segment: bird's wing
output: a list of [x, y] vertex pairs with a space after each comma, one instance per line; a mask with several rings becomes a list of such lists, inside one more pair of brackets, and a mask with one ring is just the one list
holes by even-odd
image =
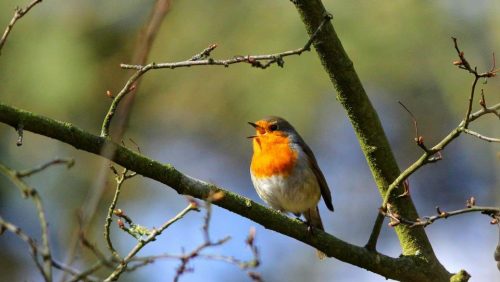
[[329, 210], [334, 211], [334, 208], [332, 202], [332, 198], [331, 193], [325, 178], [318, 165], [315, 157], [312, 151], [309, 147], [305, 142], [302, 142], [303, 146], [303, 149], [305, 153], [308, 157], [310, 164], [316, 177], [319, 184], [322, 196], [326, 205]]

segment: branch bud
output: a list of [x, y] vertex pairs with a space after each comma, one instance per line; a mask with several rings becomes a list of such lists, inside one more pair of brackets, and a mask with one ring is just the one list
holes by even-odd
[[479, 101], [480, 106], [484, 108], [485, 106], [486, 108], [486, 103], [484, 98], [484, 94], [483, 94]]
[[125, 225], [123, 221], [124, 220], [118, 219], [117, 223], [120, 229], [124, 229]]
[[467, 208], [472, 208], [470, 207], [475, 206], [475, 199], [473, 196], [469, 198], [466, 203]]
[[387, 224], [389, 225], [387, 226], [394, 227], [400, 224], [400, 222], [396, 221], [391, 221]]
[[192, 209], [198, 209], [199, 207], [199, 203], [192, 197], [187, 197], [187, 199], [189, 203], [190, 204]]
[[256, 233], [256, 231], [255, 227], [252, 226], [249, 231], [248, 238], [247, 236], [246, 242], [248, 245], [253, 246], [254, 241]]

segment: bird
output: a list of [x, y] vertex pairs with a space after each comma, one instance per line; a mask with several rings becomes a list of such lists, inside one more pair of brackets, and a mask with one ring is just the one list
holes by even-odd
[[[291, 212], [297, 216], [303, 215], [310, 231], [314, 231], [312, 227], [325, 231], [319, 212], [318, 205], [321, 195], [329, 211], [334, 211], [331, 193], [325, 178], [312, 151], [292, 125], [283, 118], [275, 116], [269, 116], [254, 122], [247, 122], [256, 129], [255, 135], [249, 136], [252, 140], [253, 153], [250, 168], [251, 179], [254, 187], [260, 198], [272, 208], [285, 213]], [[320, 259], [326, 258], [325, 254], [318, 250], [317, 254]]]

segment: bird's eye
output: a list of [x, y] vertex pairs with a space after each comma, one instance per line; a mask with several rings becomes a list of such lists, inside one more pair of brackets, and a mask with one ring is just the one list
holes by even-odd
[[272, 131], [274, 131], [278, 129], [278, 128], [277, 124], [273, 124], [269, 126], [269, 130]]

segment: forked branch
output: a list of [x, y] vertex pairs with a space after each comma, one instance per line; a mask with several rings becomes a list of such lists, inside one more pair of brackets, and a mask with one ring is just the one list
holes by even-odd
[[[469, 96], [466, 115], [457, 127], [433, 147], [429, 148], [424, 144], [424, 140], [418, 131], [417, 120], [411, 111], [403, 104], [399, 102], [410, 115], [412, 119], [415, 130], [415, 143], [425, 152], [422, 156], [399, 175], [387, 188], [380, 210], [381, 213], [387, 214], [389, 201], [395, 197], [405, 196], [409, 193], [408, 184], [400, 196], [392, 195], [395, 190], [408, 180], [408, 177], [426, 164], [433, 163], [442, 159], [441, 151], [463, 132], [472, 135], [489, 142], [500, 142], [499, 138], [488, 137], [468, 129], [469, 124], [480, 117], [487, 114], [493, 114], [500, 118], [500, 103], [489, 107], [486, 104], [483, 91], [481, 91], [481, 99], [479, 103], [481, 107], [479, 111], [472, 113], [472, 106], [478, 80], [482, 78], [490, 78], [495, 77], [499, 69], [495, 69], [496, 64], [494, 55], [491, 69], [483, 73], [479, 73], [476, 68], [472, 68], [470, 64], [465, 57], [464, 52], [459, 49], [456, 37], [451, 39], [453, 39], [454, 47], [458, 54], [459, 60], [452, 63], [474, 75], [474, 79]], [[366, 247], [371, 250], [375, 249], [383, 218], [378, 215]]]
[[13, 28], [17, 21], [23, 17], [26, 14], [36, 5], [42, 2], [42, 0], [33, 0], [29, 5], [24, 8], [22, 8], [16, 7], [14, 15], [5, 30], [1, 38], [0, 39], [0, 56], [1, 54], [2, 48], [4, 47], [5, 43]]
[[149, 71], [155, 69], [173, 69], [181, 67], [215, 65], [227, 67], [232, 64], [243, 63], [248, 63], [253, 67], [265, 69], [274, 63], [283, 68], [284, 62], [283, 57], [295, 55], [299, 55], [306, 51], [310, 51], [311, 46], [324, 25], [332, 19], [332, 15], [326, 15], [314, 34], [309, 39], [303, 47], [296, 49], [273, 54], [261, 55], [256, 55], [236, 56], [232, 58], [219, 60], [211, 58], [211, 53], [218, 45], [212, 44], [199, 53], [194, 55], [189, 60], [169, 63], [157, 63], [153, 62], [147, 65], [135, 65], [121, 64], [121, 68], [126, 69], [135, 69], [137, 70], [129, 79], [119, 93], [115, 96], [111, 105], [103, 121], [101, 132], [101, 137], [109, 137], [109, 128], [113, 117], [121, 100], [129, 93], [134, 90], [136, 81], [143, 75]]

